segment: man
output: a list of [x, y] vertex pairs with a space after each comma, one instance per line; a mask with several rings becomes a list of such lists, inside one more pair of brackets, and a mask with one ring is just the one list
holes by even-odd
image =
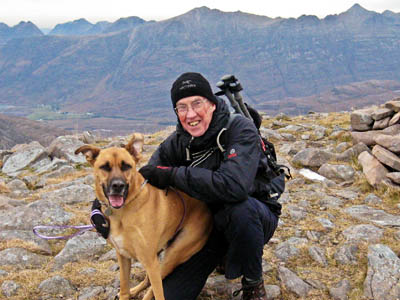
[[[252, 121], [239, 115], [232, 119], [226, 102], [214, 95], [208, 81], [200, 73], [184, 73], [174, 83], [171, 90], [172, 103], [178, 118], [177, 129], [158, 148], [151, 157], [147, 166], [142, 167], [139, 171], [151, 184], [161, 189], [165, 189], [171, 186], [181, 190], [191, 196], [207, 203], [214, 216], [214, 229], [205, 247], [178, 267], [162, 281], [166, 300], [193, 300], [197, 298], [210, 274], [218, 265], [223, 264], [226, 279], [242, 278], [242, 300], [266, 299], [262, 275], [262, 263], [263, 247], [269, 240], [277, 227], [281, 206], [274, 198], [269, 197], [270, 189], [259, 178], [265, 171], [265, 157], [262, 153], [257, 130]], [[93, 220], [98, 231], [107, 239], [108, 228], [102, 226], [103, 220], [97, 215], [98, 220]], [[99, 208], [99, 204], [95, 202], [92, 209]], [[219, 150], [222, 146], [226, 151]]]
[[[167, 300], [194, 300], [201, 291], [209, 275], [224, 258], [225, 266], [225, 278], [232, 279], [242, 277], [242, 300], [266, 299], [262, 275], [262, 264], [263, 246], [272, 236], [277, 226], [280, 212], [280, 204], [269, 199], [261, 182], [256, 180], [256, 176], [263, 172], [262, 153], [257, 130], [252, 121], [242, 116], [234, 117], [229, 125], [229, 129], [222, 133], [222, 129], [229, 124], [230, 114], [227, 104], [213, 94], [209, 83], [200, 73], [184, 73], [174, 83], [171, 90], [172, 103], [178, 118], [177, 129], [159, 147], [152, 156], [147, 166], [142, 167], [139, 171], [152, 185], [162, 189], [172, 186], [208, 204], [214, 215], [214, 230], [206, 246], [186, 262], [178, 267], [163, 281], [165, 296]], [[219, 141], [225, 141], [223, 147], [226, 151], [222, 153], [217, 144], [217, 137], [220, 133]]]

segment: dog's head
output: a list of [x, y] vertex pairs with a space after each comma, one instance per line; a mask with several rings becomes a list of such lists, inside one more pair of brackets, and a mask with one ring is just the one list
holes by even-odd
[[103, 149], [90, 145], [84, 145], [76, 150], [75, 154], [83, 153], [86, 157], [87, 161], [93, 166], [94, 170], [96, 189], [96, 194], [100, 201], [107, 202], [114, 208], [121, 208], [125, 203], [129, 197], [129, 195], [135, 188], [134, 184], [135, 178], [138, 174], [136, 170], [136, 163], [140, 160], [144, 139], [142, 134], [135, 133], [129, 142], [124, 148], [114, 147]]

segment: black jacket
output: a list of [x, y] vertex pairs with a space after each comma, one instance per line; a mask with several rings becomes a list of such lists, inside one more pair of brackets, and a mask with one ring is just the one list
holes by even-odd
[[261, 172], [263, 167], [261, 161], [263, 157], [258, 132], [253, 122], [245, 117], [237, 116], [232, 120], [228, 130], [224, 131], [219, 139], [226, 151], [222, 153], [217, 144], [217, 136], [228, 123], [230, 114], [227, 104], [220, 98], [209, 127], [203, 136], [194, 138], [184, 130], [179, 121], [175, 132], [170, 135], [158, 148], [151, 157], [148, 164], [177, 167], [174, 179], [174, 186], [193, 197], [208, 203], [213, 211], [225, 203], [231, 203], [245, 201], [249, 196], [257, 195], [256, 199], [261, 199], [264, 192], [256, 180], [256, 175]]

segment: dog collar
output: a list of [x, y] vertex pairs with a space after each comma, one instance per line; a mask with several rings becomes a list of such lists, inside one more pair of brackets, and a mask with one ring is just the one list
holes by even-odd
[[[138, 192], [134, 197], [132, 200], [136, 199], [139, 195], [148, 181], [146, 178], [143, 183], [141, 185]], [[107, 217], [111, 216], [113, 212], [112, 207], [109, 205], [107, 205], [107, 207], [104, 213]]]

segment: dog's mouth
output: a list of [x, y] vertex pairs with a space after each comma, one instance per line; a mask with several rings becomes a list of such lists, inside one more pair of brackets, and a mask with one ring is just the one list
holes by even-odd
[[129, 189], [129, 185], [123, 181], [118, 179], [116, 180], [112, 180], [108, 186], [103, 185], [103, 191], [109, 202], [109, 203], [112, 207], [117, 209], [122, 207], [124, 204], [128, 194]]

